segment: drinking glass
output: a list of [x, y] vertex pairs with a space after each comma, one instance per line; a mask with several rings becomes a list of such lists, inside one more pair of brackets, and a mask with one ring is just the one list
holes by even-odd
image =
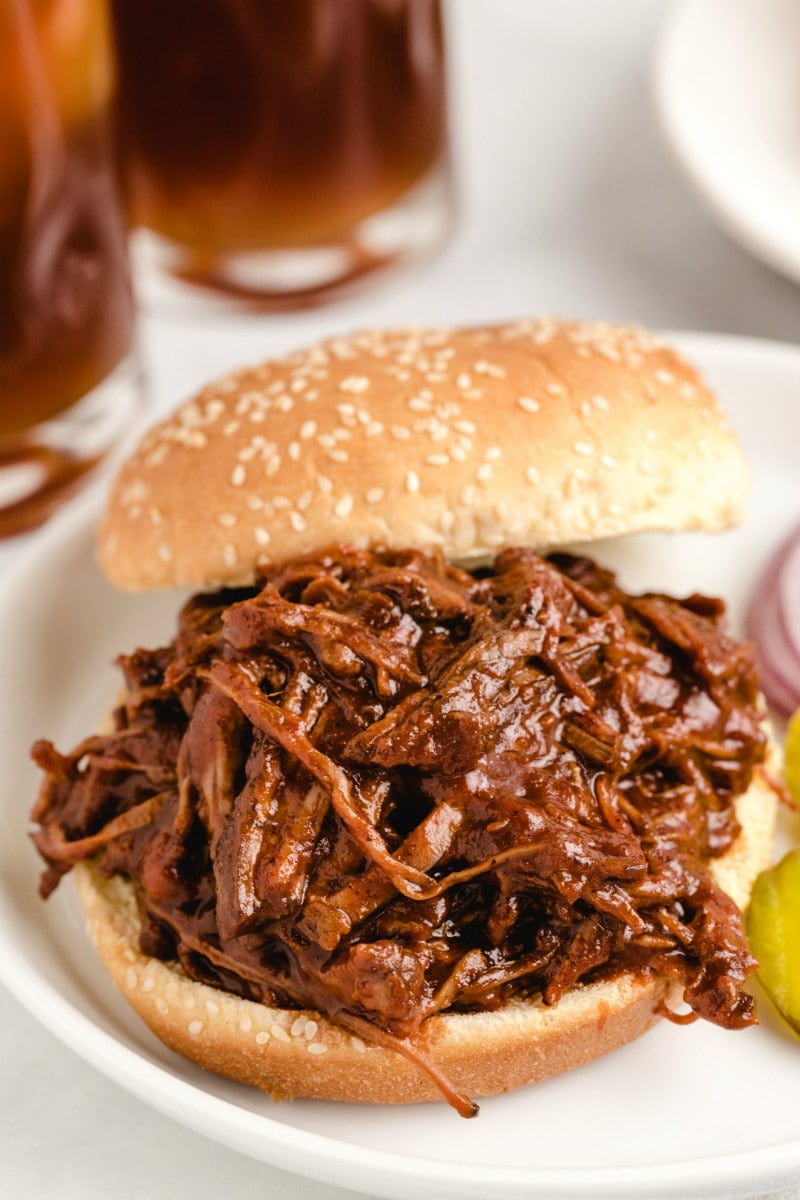
[[314, 302], [382, 266], [429, 252], [442, 240], [451, 219], [452, 191], [448, 152], [444, 33], [440, 0], [111, 0], [120, 84], [118, 115], [120, 154], [132, 222], [139, 228], [133, 240], [134, 263], [146, 296], [180, 299], [179, 280], [249, 300], [288, 306]]
[[0, 536], [20, 532], [41, 522], [115, 443], [133, 416], [142, 392], [134, 345], [134, 312], [126, 250], [127, 233], [117, 187], [110, 127], [114, 82], [106, 0], [2, 0], [0, 7]]

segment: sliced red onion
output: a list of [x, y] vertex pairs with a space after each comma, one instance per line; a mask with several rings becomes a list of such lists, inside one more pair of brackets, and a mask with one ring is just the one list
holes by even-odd
[[778, 587], [777, 591], [780, 616], [786, 640], [798, 660], [800, 660], [800, 525], [784, 544], [782, 559], [778, 576]]
[[768, 564], [751, 600], [747, 617], [747, 635], [756, 643], [764, 694], [774, 707], [787, 716], [800, 707], [800, 525], [780, 546]]

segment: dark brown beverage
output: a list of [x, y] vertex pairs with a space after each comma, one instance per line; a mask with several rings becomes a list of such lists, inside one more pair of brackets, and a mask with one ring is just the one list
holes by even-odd
[[184, 274], [214, 275], [221, 257], [265, 250], [285, 251], [346, 243], [361, 222], [393, 205], [445, 158], [446, 112], [442, 22], [438, 0], [191, 0], [112, 0], [120, 82], [119, 127], [125, 175], [133, 220], [181, 248], [179, 266]]
[[[132, 349], [133, 309], [126, 258], [126, 235], [114, 182], [109, 123], [113, 87], [104, 0], [8, 0], [0, 6], [0, 534], [37, 523], [61, 488], [83, 473], [107, 447], [90, 429], [103, 414], [82, 412], [78, 421], [87, 440], [41, 428], [93, 393]], [[35, 487], [22, 486], [21, 467], [27, 463]]]

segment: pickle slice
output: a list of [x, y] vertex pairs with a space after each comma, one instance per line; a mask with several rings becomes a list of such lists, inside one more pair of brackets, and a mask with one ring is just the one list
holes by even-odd
[[800, 804], [800, 709], [798, 709], [789, 721], [786, 734], [785, 747], [785, 779], [786, 785], [792, 797], [799, 806]]
[[758, 978], [780, 1013], [796, 1032], [800, 1034], [800, 849], [793, 849], [776, 865], [760, 874], [754, 886], [747, 918], [747, 929], [751, 948], [759, 962]]

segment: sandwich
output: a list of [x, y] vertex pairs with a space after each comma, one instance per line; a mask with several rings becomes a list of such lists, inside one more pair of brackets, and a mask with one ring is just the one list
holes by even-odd
[[395, 1103], [446, 1099], [465, 1117], [478, 1112], [474, 1098], [508, 1091], [576, 1067], [642, 1034], [663, 1016], [739, 1029], [756, 1021], [746, 982], [755, 967], [741, 924], [752, 881], [769, 856], [777, 803], [753, 649], [730, 636], [723, 601], [704, 595], [632, 594], [594, 558], [604, 538], [646, 530], [723, 529], [740, 519], [749, 476], [724, 411], [691, 366], [649, 332], [610, 324], [531, 320], [487, 328], [390, 330], [337, 338], [215, 382], [147, 434], [116, 478], [98, 534], [98, 560], [111, 582], [125, 589], [189, 588], [168, 646], [127, 649], [118, 660], [125, 685], [108, 727], [64, 754], [42, 739], [32, 751], [45, 776], [34, 812], [44, 897], [72, 870], [98, 954], [129, 1002], [165, 1044], [203, 1067], [281, 1097]]

